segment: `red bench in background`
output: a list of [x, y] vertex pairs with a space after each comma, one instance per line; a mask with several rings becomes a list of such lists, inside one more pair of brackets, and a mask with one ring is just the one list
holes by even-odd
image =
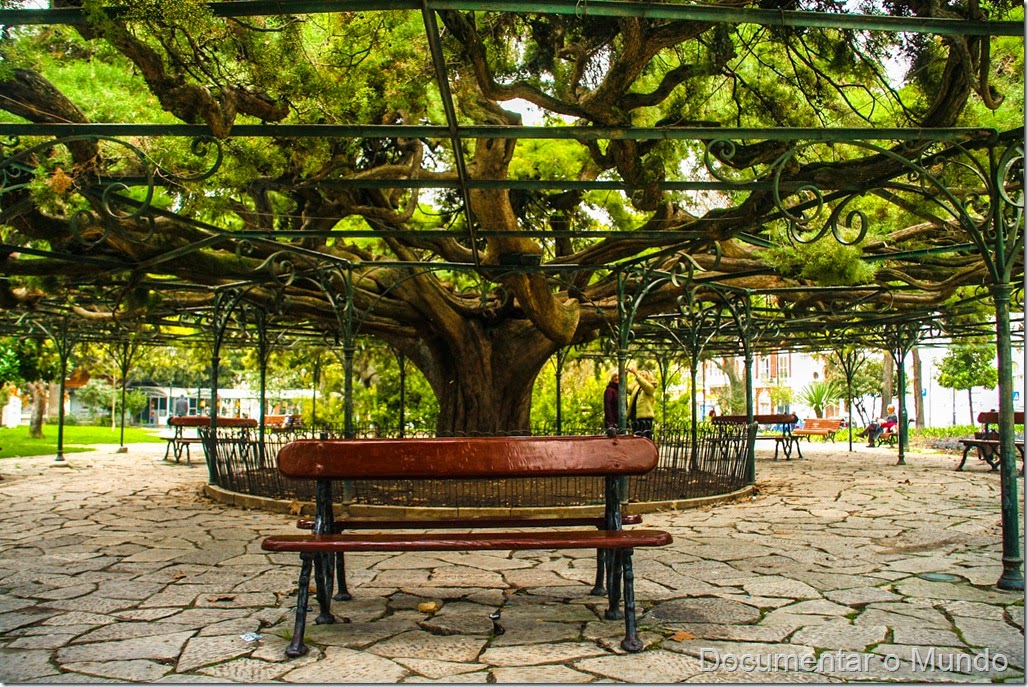
[[[212, 419], [207, 416], [174, 416], [169, 419], [169, 424], [173, 429], [173, 435], [169, 437], [162, 437], [168, 442], [163, 460], [168, 460], [169, 454], [173, 454], [176, 462], [180, 462], [180, 458], [184, 452], [188, 464], [190, 464], [189, 445], [198, 444], [202, 441], [197, 434], [186, 435], [185, 430], [191, 429], [196, 430], [201, 427], [209, 427]], [[258, 425], [257, 421], [249, 418], [223, 417], [218, 417], [215, 424], [220, 427], [256, 428]]]
[[291, 414], [278, 414], [274, 415], [265, 415], [264, 420], [265, 428], [277, 431], [287, 431], [297, 429], [303, 426], [301, 415]]
[[[1000, 458], [1000, 444], [998, 431], [989, 426], [997, 426], [999, 421], [999, 411], [986, 411], [979, 414], [977, 420], [983, 426], [981, 430], [975, 433], [974, 439], [961, 439], [964, 448], [961, 460], [956, 469], [958, 471], [962, 470], [966, 462], [969, 452], [973, 449], [977, 450], [978, 458], [986, 462], [992, 470], [998, 469]], [[1024, 460], [1024, 439], [1014, 441], [1015, 448], [1019, 451], [1022, 463], [1022, 473]], [[1016, 411], [1014, 415], [1014, 424], [1024, 426], [1024, 411]]]
[[809, 442], [811, 436], [821, 436], [834, 442], [836, 434], [842, 426], [842, 420], [838, 418], [811, 418], [804, 419], [803, 426], [792, 430], [792, 435], [796, 437], [807, 437]]
[[[793, 427], [798, 422], [798, 418], [795, 414], [787, 413], [778, 413], [776, 414], [758, 414], [753, 416], [753, 422], [760, 426], [760, 430], [756, 436], [756, 440], [768, 440], [775, 441], [775, 449], [774, 460], [778, 459], [779, 448], [781, 448], [786, 460], [790, 460], [794, 447], [798, 458], [803, 458], [799, 445], [799, 437], [794, 436]], [[711, 417], [712, 424], [724, 424], [743, 425], [747, 424], [747, 415], [720, 415]]]

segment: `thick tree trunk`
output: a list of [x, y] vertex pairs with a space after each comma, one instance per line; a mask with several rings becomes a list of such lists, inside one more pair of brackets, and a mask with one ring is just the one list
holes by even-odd
[[27, 385], [31, 398], [31, 408], [29, 430], [29, 437], [35, 439], [40, 439], [44, 438], [42, 427], [44, 418], [46, 414], [46, 406], [48, 395], [49, 383], [42, 381], [31, 382]]
[[746, 412], [745, 403], [745, 381], [737, 358], [722, 358], [715, 363], [728, 379], [729, 384], [727, 392], [722, 401], [721, 414], [740, 414]]
[[915, 427], [920, 429], [925, 427], [924, 410], [924, 399], [922, 393], [922, 368], [919, 350], [916, 346], [912, 348], [912, 359], [913, 371], [912, 369], [915, 415]]
[[558, 346], [530, 325], [523, 322], [494, 325], [477, 320], [463, 320], [463, 326], [442, 336], [426, 336], [415, 342], [394, 342], [422, 372], [432, 387], [441, 406], [436, 431], [440, 435], [521, 433], [530, 430], [531, 397], [535, 379]]
[[882, 401], [881, 415], [884, 416], [887, 406], [891, 403], [894, 396], [894, 362], [890, 352], [885, 352], [883, 359]]

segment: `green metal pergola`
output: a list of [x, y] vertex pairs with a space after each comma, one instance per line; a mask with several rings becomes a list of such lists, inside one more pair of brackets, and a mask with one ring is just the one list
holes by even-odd
[[[738, 128], [695, 126], [630, 127], [465, 125], [456, 108], [437, 13], [445, 10], [600, 17], [622, 17], [956, 36], [1023, 37], [1023, 22], [822, 13], [663, 3], [592, 0], [585, 2], [467, 2], [462, 0], [380, 1], [253, 0], [209, 3], [212, 16], [230, 18], [346, 12], [420, 12], [445, 118], [443, 123], [414, 125], [236, 124], [231, 139], [429, 139], [447, 143], [455, 174], [451, 180], [404, 176], [325, 180], [334, 189], [426, 189], [456, 193], [463, 199], [464, 228], [417, 231], [422, 240], [456, 238], [472, 247], [469, 262], [375, 261], [375, 266], [484, 275], [490, 285], [503, 273], [542, 273], [559, 286], [572, 271], [608, 272], [617, 283], [617, 307], [604, 311], [607, 344], [625, 381], [625, 363], [641, 345], [670, 346], [695, 360], [701, 352], [743, 356], [749, 366], [756, 352], [778, 350], [829, 350], [845, 344], [888, 350], [896, 359], [903, 389], [903, 359], [914, 344], [993, 336], [998, 350], [1004, 571], [998, 586], [1023, 590], [1015, 450], [1012, 347], [1024, 345], [1024, 291], [1024, 130], [1000, 131], [984, 128]], [[7, 311], [0, 320], [0, 332], [46, 336], [55, 342], [65, 368], [76, 341], [105, 341], [133, 345], [163, 345], [173, 338], [207, 342], [212, 352], [211, 421], [216, 413], [219, 357], [222, 346], [254, 346], [265, 363], [272, 342], [327, 341], [342, 348], [346, 365], [347, 433], [352, 432], [352, 362], [367, 314], [353, 300], [354, 271], [367, 266], [305, 249], [293, 240], [312, 236], [311, 231], [231, 229], [158, 208], [152, 201], [155, 189], [181, 179], [154, 164], [136, 143], [159, 148], [164, 141], [190, 140], [205, 168], [188, 176], [198, 181], [219, 171], [225, 143], [197, 124], [114, 123], [3, 123], [0, 136], [28, 141], [12, 147], [0, 162], [0, 201], [29, 184], [38, 160], [60, 147], [84, 141], [119, 149], [139, 162], [130, 174], [99, 173], [84, 193], [103, 198], [109, 224], [128, 214], [156, 221], [171, 220], [204, 236], [190, 245], [133, 263], [107, 256], [13, 242], [0, 245], [4, 252], [91, 264], [95, 277], [54, 290], [29, 312]], [[898, 189], [933, 203], [960, 231], [960, 238], [912, 252], [882, 250], [874, 256], [882, 262], [928, 256], [981, 260], [985, 270], [978, 293], [944, 311], [936, 305], [889, 307], [915, 288], [908, 285], [853, 287], [796, 286], [789, 295], [792, 306], [781, 306], [782, 288], [739, 287], [739, 279], [762, 273], [719, 272], [719, 250], [704, 232], [685, 230], [487, 230], [471, 215], [469, 194], [480, 189], [635, 192], [643, 188], [623, 180], [494, 179], [472, 176], [464, 159], [465, 143], [476, 140], [685, 141], [703, 148], [708, 174], [694, 180], [655, 182], [654, 189], [671, 192], [773, 193], [776, 199], [811, 191], [806, 186], [783, 180], [783, 172], [803, 150], [847, 148], [878, 156], [894, 165], [879, 178], [853, 180], [767, 214], [767, 220], [788, 222], [792, 242], [844, 240], [839, 227], [860, 229], [845, 213], [848, 200], [873, 190]], [[478, 247], [482, 240], [515, 236], [557, 239], [586, 238], [652, 243], [654, 250], [636, 259], [598, 267], [512, 256], [500, 266], [484, 266]], [[258, 247], [294, 271], [254, 270], [249, 279], [216, 285], [151, 277], [161, 263], [218, 246]], [[132, 285], [173, 296], [136, 320], [101, 328], [81, 322], [80, 308], [109, 308], [128, 284], [125, 274], [134, 275]], [[760, 178], [740, 179], [720, 174], [714, 162], [738, 144], [780, 142], [787, 149]], [[0, 26], [82, 26], [89, 21], [84, 9], [0, 9]], [[320, 286], [336, 319], [330, 329], [296, 313], [287, 293], [290, 284], [301, 279]], [[663, 269], [659, 260], [687, 245], [714, 255], [712, 268]], [[638, 315], [641, 302], [659, 289], [677, 292], [661, 313]], [[332, 228], [321, 235], [350, 239], [390, 237], [389, 230]], [[954, 316], [984, 302], [995, 315], [988, 321], [969, 324]], [[799, 220], [834, 202], [837, 206], [818, 227]], [[767, 236], [741, 232], [731, 238], [759, 247], [772, 247]], [[967, 175], [969, 187], [954, 190], [944, 176], [957, 168]], [[971, 211], [963, 196], [972, 183], [987, 212]], [[899, 462], [904, 462], [907, 424], [900, 421]], [[82, 240], [103, 244], [105, 236]], [[751, 389], [747, 413], [754, 415]], [[341, 292], [326, 286], [342, 282]], [[110, 9], [112, 19], [125, 10]]]

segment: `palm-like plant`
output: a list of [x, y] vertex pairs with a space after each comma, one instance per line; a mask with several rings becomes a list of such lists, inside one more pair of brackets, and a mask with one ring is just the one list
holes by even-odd
[[844, 394], [843, 387], [835, 380], [818, 380], [811, 383], [802, 389], [798, 396], [799, 401], [813, 410], [817, 418], [822, 418], [826, 407], [842, 398]]

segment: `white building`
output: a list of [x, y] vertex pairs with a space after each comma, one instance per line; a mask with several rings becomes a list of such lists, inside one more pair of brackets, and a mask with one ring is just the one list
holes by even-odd
[[[799, 392], [809, 384], [825, 377], [826, 357], [809, 353], [784, 351], [768, 355], [754, 356], [753, 377], [755, 413], [791, 412], [802, 418], [815, 416], [813, 410], [798, 401]], [[999, 408], [998, 389], [973, 388], [969, 397], [967, 391], [956, 391], [941, 387], [936, 380], [939, 362], [948, 350], [943, 347], [920, 347], [924, 425], [938, 427], [973, 424], [979, 412]], [[718, 392], [729, 384], [728, 379], [716, 362], [704, 361], [698, 377], [699, 394], [697, 399], [704, 417], [712, 407], [721, 414], [717, 404]], [[1024, 348], [1015, 348], [1013, 352], [1014, 404], [1016, 410], [1024, 410], [1025, 384]], [[908, 355], [905, 361], [908, 391], [905, 401], [908, 417], [915, 418], [912, 357]], [[868, 413], [877, 416], [882, 415], [883, 405], [898, 404], [897, 399], [885, 400], [866, 397], [863, 404]], [[776, 406], [773, 400], [776, 388], [784, 386], [792, 390], [792, 400], [786, 407]], [[845, 401], [841, 401], [825, 411], [827, 417], [848, 417]], [[743, 358], [734, 359], [740, 379], [744, 370]], [[854, 409], [854, 424], [862, 421]]]

